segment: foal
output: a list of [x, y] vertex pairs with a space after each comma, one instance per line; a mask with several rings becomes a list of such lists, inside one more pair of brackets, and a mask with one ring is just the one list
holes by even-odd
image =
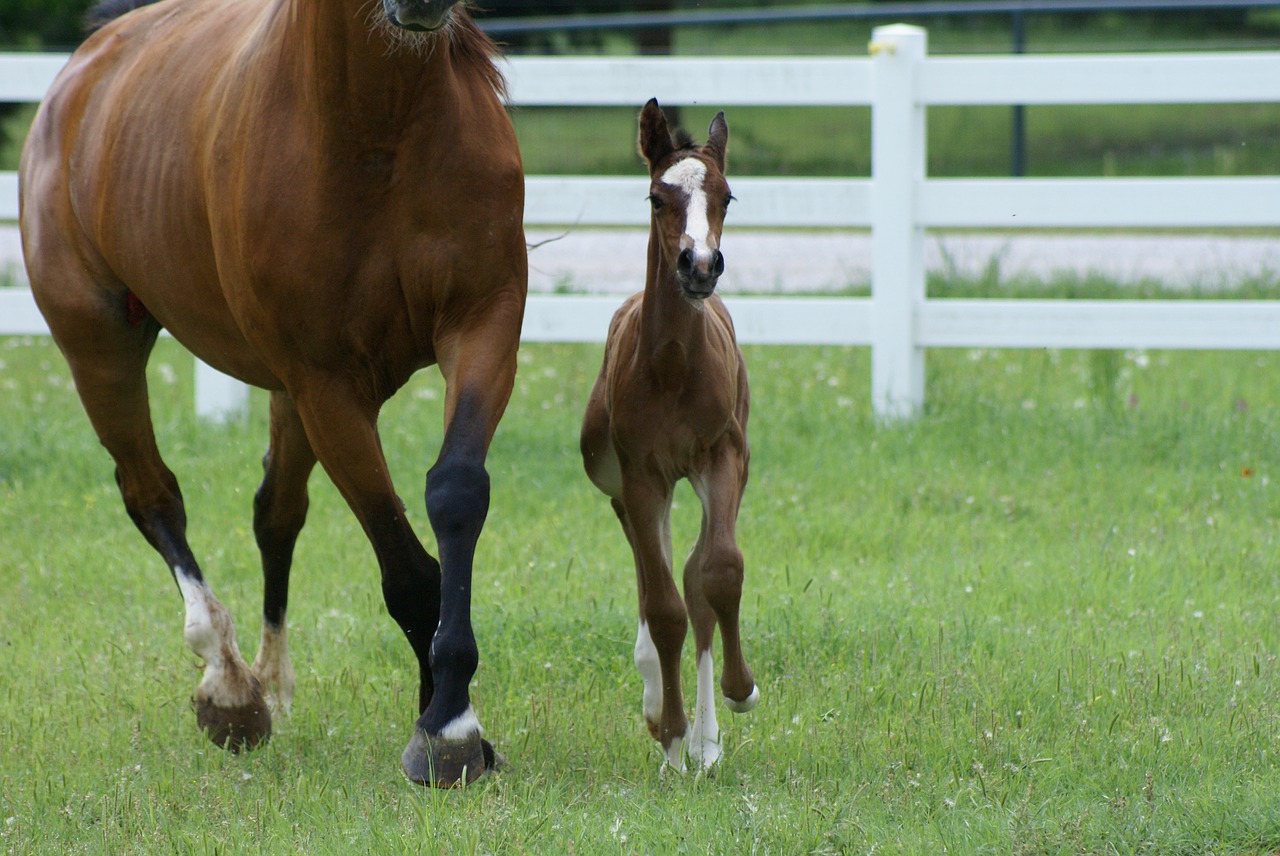
[[[652, 209], [645, 290], [626, 299], [611, 321], [602, 367], [589, 397], [581, 433], [581, 449], [588, 478], [609, 497], [634, 553], [639, 595], [639, 625], [634, 657], [644, 683], [642, 709], [650, 733], [663, 747], [666, 762], [681, 770], [684, 740], [694, 764], [709, 768], [721, 754], [712, 687], [713, 667], [710, 651], [717, 623], [721, 628], [724, 665], [720, 686], [731, 710], [742, 713], [754, 707], [759, 694], [742, 653], [739, 634], [739, 610], [744, 562], [735, 540], [736, 517], [747, 478], [748, 379], [729, 313], [713, 291], [725, 264], [718, 248], [725, 213], [732, 197], [723, 174], [728, 131], [722, 112], [711, 121], [708, 142], [699, 148], [683, 130], [673, 138], [657, 100], [650, 100], [640, 113], [639, 150], [649, 165]], [[683, 568], [684, 601], [673, 581], [670, 518], [674, 484], [687, 477], [702, 504], [701, 533]], [[693, 624], [697, 669], [695, 721], [690, 731], [682, 700], [679, 661], [690, 617]]]

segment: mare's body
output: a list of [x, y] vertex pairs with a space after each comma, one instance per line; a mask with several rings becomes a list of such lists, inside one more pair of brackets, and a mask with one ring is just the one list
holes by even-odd
[[[470, 621], [471, 557], [489, 504], [485, 455], [512, 388], [526, 286], [522, 167], [488, 41], [453, 1], [405, 0], [168, 0], [121, 15], [98, 30], [77, 50], [41, 105], [19, 167], [24, 250], [36, 300], [69, 364], [92, 425], [115, 461], [117, 479], [129, 516], [168, 564], [187, 606], [185, 638], [207, 665], [195, 698], [198, 721], [221, 746], [252, 747], [271, 732], [267, 705], [287, 708], [294, 687], [284, 630], [293, 544], [305, 520], [308, 477], [318, 459], [360, 521], [378, 557], [386, 603], [417, 655], [422, 679], [417, 723], [402, 762], [411, 779], [449, 785], [478, 775], [492, 759], [467, 693], [478, 657]], [[263, 645], [251, 669], [239, 655], [229, 614], [215, 598], [185, 538], [186, 519], [178, 484], [157, 451], [148, 409], [145, 364], [161, 327], [213, 367], [271, 391], [270, 444], [253, 510], [264, 573]], [[446, 383], [445, 442], [427, 478], [426, 502], [441, 554], [439, 562], [422, 548], [391, 485], [376, 433], [378, 409], [417, 369], [437, 363]]]
[[[652, 213], [645, 290], [627, 299], [611, 321], [602, 367], [590, 395], [581, 431], [581, 448], [587, 475], [610, 499], [634, 554], [639, 596], [639, 626], [634, 658], [644, 683], [642, 710], [651, 735], [662, 744], [666, 762], [682, 769], [684, 747], [699, 766], [712, 766], [722, 753], [714, 709], [712, 644], [717, 624], [722, 634], [724, 662], [720, 686], [732, 710], [749, 711], [759, 696], [741, 650], [738, 616], [743, 577], [743, 557], [736, 544], [735, 524], [748, 469], [747, 423], [749, 402], [746, 370], [728, 311], [713, 291], [724, 264], [719, 248], [721, 229], [731, 195], [723, 175], [728, 132], [721, 113], [711, 124], [707, 145], [697, 147], [682, 134], [673, 140], [660, 107], [652, 100], [641, 113], [639, 143], [650, 170]], [[683, 569], [683, 599], [674, 584], [669, 520], [674, 487], [682, 477], [690, 480], [703, 509], [701, 533]], [[683, 707], [678, 659], [692, 618], [698, 676], [694, 723], [690, 729]]]

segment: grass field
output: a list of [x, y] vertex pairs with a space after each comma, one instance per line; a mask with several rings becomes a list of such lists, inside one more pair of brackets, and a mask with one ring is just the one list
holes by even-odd
[[[1270, 853], [1280, 846], [1280, 544], [1275, 531], [1280, 510], [1280, 354], [1260, 353], [930, 351], [927, 412], [916, 422], [878, 426], [870, 413], [865, 349], [751, 347], [753, 472], [739, 527], [749, 575], [743, 616], [748, 654], [763, 693], [759, 708], [742, 718], [722, 711], [726, 757], [712, 776], [659, 775], [659, 754], [639, 719], [640, 682], [631, 664], [635, 587], [626, 546], [606, 503], [580, 474], [576, 426], [600, 347], [526, 345], [514, 397], [489, 459], [495, 494], [477, 565], [475, 617], [482, 656], [473, 698], [509, 768], [459, 793], [425, 792], [402, 779], [397, 758], [409, 735], [417, 683], [408, 647], [382, 607], [372, 552], [326, 478], [313, 477], [311, 519], [300, 543], [289, 619], [299, 693], [268, 747], [240, 758], [221, 753], [197, 733], [187, 701], [199, 674], [181, 639], [182, 603], [162, 564], [128, 522], [57, 351], [46, 339], [0, 339], [0, 848], [9, 852], [836, 853]], [[166, 340], [151, 364], [154, 406], [164, 451], [186, 490], [194, 547], [218, 593], [237, 615], [242, 648], [253, 657], [260, 592], [249, 514], [266, 429], [261, 397], [247, 426], [207, 427], [192, 418], [190, 358]], [[422, 476], [440, 443], [439, 383], [424, 372], [383, 412], [382, 441], [416, 526], [431, 545], [421, 501]], [[676, 552], [692, 543], [696, 500], [684, 490], [676, 506]]]

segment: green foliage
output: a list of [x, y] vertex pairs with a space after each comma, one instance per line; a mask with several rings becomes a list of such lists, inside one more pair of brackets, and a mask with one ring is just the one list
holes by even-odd
[[[289, 620], [299, 693], [266, 749], [234, 758], [197, 735], [186, 700], [199, 675], [181, 640], [182, 603], [160, 562], [129, 524], [56, 349], [47, 339], [0, 339], [0, 532], [0, 843], [11, 852], [424, 852], [428, 853], [1271, 852], [1280, 846], [1277, 747], [1280, 700], [1280, 574], [1276, 450], [1280, 445], [1280, 354], [1263, 353], [1111, 352], [1103, 369], [1087, 351], [930, 351], [927, 412], [915, 422], [881, 426], [870, 413], [866, 349], [750, 346], [752, 477], [738, 526], [749, 579], [742, 609], [748, 656], [762, 688], [761, 706], [745, 717], [720, 712], [727, 756], [712, 776], [658, 775], [659, 757], [639, 718], [640, 683], [631, 663], [635, 591], [628, 550], [611, 510], [582, 474], [576, 451], [577, 422], [601, 353], [597, 345], [525, 345], [513, 399], [492, 451], [493, 503], [477, 562], [474, 611], [482, 662], [472, 689], [482, 721], [511, 766], [461, 793], [427, 793], [403, 781], [396, 760], [410, 730], [417, 684], [409, 649], [382, 607], [376, 565], [358, 526], [321, 472], [313, 478], [310, 519], [300, 541]], [[151, 365], [160, 445], [185, 488], [194, 547], [218, 593], [238, 618], [241, 647], [252, 657], [261, 589], [249, 513], [266, 427], [259, 395], [249, 425], [213, 429], [192, 418], [190, 357], [165, 340]], [[380, 435], [414, 523], [431, 545], [419, 489], [440, 441], [441, 385], [429, 369], [384, 409]], [[682, 554], [696, 533], [696, 497], [683, 489], [673, 510], [676, 551]], [[1104, 405], [1094, 393], [1101, 373], [1117, 401]]]
[[6, 0], [0, 7], [0, 43], [7, 49], [44, 50], [67, 50], [78, 44], [82, 37], [84, 12], [92, 5], [93, 0]]

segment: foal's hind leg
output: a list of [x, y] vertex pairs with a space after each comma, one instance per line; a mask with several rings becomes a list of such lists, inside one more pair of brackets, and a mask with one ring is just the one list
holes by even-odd
[[62, 300], [60, 295], [44, 295], [41, 302], [52, 331], [69, 362], [79, 395], [97, 435], [116, 463], [116, 477], [129, 517], [169, 566], [185, 602], [184, 638], [193, 651], [205, 661], [204, 675], [193, 697], [198, 723], [215, 743], [233, 751], [255, 746], [270, 735], [270, 718], [257, 678], [251, 674], [238, 649], [231, 615], [211, 592], [187, 543], [185, 511], [178, 483], [159, 455], [150, 417], [145, 374], [146, 362], [160, 328], [151, 319], [134, 326], [128, 319], [124, 292], [119, 292], [118, 306], [110, 292], [92, 293], [88, 289], [76, 299]]
[[252, 669], [266, 690], [268, 703], [273, 713], [289, 710], [296, 681], [288, 653], [286, 619], [289, 578], [296, 539], [305, 521], [308, 505], [307, 481], [317, 461], [291, 398], [283, 391], [272, 392], [270, 408], [270, 445], [263, 461], [264, 477], [254, 499], [254, 530], [261, 557], [264, 580], [263, 624], [261, 642]]

